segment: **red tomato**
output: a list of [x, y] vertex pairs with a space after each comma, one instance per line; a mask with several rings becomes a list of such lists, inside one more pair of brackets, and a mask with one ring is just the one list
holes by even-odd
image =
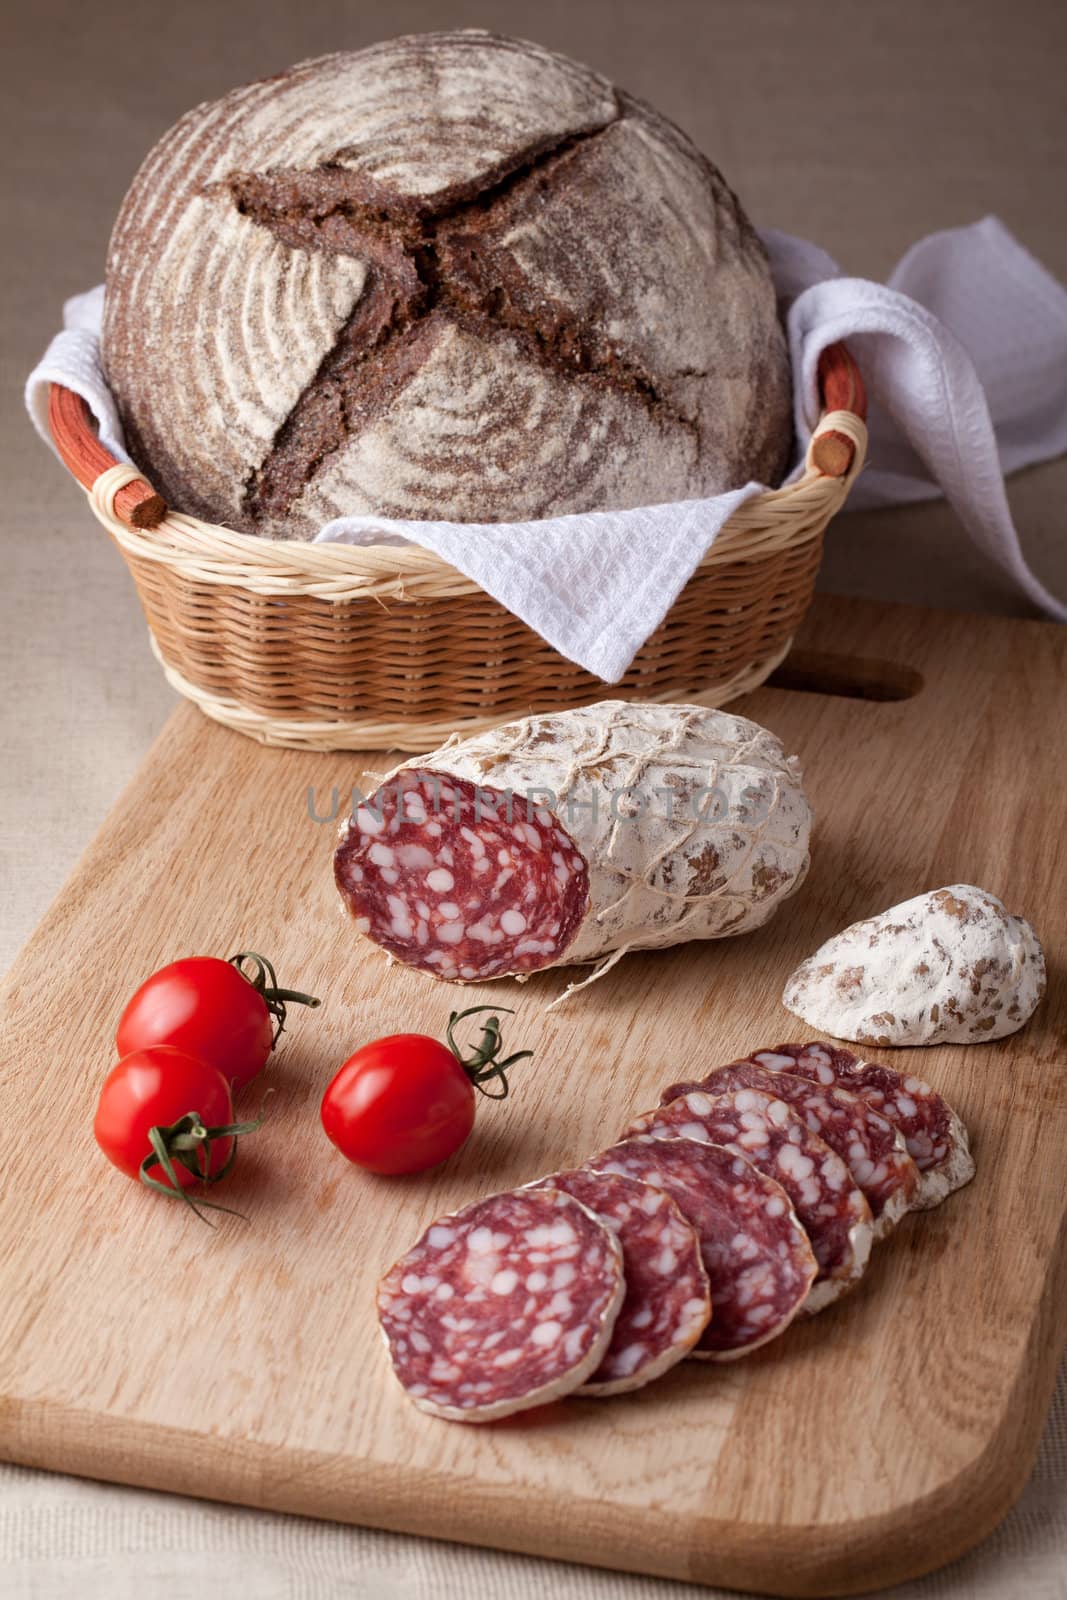
[[[103, 1084], [94, 1123], [94, 1138], [110, 1161], [131, 1178], [138, 1179], [142, 1162], [153, 1151], [148, 1132], [153, 1128], [168, 1129], [193, 1112], [207, 1128], [233, 1125], [231, 1091], [223, 1075], [209, 1063], [168, 1045], [128, 1053], [111, 1071]], [[208, 1157], [208, 1175], [218, 1174], [233, 1152], [232, 1136], [211, 1141]], [[179, 1187], [188, 1188], [198, 1179], [182, 1165], [173, 1163]], [[168, 1188], [172, 1187], [161, 1165], [151, 1167], [151, 1176]]]
[[507, 1008], [475, 1007], [451, 1015], [446, 1032], [448, 1044], [422, 1034], [399, 1034], [383, 1037], [361, 1048], [345, 1062], [326, 1090], [321, 1107], [322, 1124], [328, 1137], [349, 1160], [370, 1171], [385, 1175], [411, 1174], [435, 1166], [455, 1152], [465, 1142], [475, 1121], [475, 1089], [491, 1098], [505, 1098], [508, 1092], [507, 1069], [532, 1053], [522, 1050], [502, 1059], [499, 1017], [492, 1013], [483, 1027], [481, 1042], [465, 1057], [456, 1041], [453, 1029], [466, 1017]]
[[364, 1046], [347, 1060], [327, 1088], [321, 1107], [322, 1124], [328, 1137], [349, 1160], [372, 1172], [389, 1175], [414, 1173], [439, 1164], [461, 1146], [470, 1133], [475, 1117], [475, 1090], [458, 1059], [445, 1044], [427, 1035], [396, 1033]]
[[[286, 999], [317, 1006], [318, 1000], [278, 988], [270, 964], [256, 955], [242, 955], [228, 961], [212, 957], [185, 958], [162, 968], [143, 983], [126, 1006], [117, 1028], [116, 1043], [120, 1057], [157, 1045], [171, 1045], [214, 1065], [237, 1092], [258, 1075], [270, 1056], [275, 1040], [275, 1021], [284, 1026]], [[238, 964], [248, 959], [256, 964], [254, 977], [247, 977]]]

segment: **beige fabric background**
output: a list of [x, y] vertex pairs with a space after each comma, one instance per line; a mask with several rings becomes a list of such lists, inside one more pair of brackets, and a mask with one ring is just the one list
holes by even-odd
[[[237, 0], [138, 5], [132, 0], [40, 0], [7, 13], [2, 111], [2, 469], [3, 570], [0, 663], [7, 688], [0, 720], [0, 967], [9, 963], [167, 715], [173, 700], [150, 656], [132, 588], [74, 486], [31, 434], [21, 410], [21, 383], [58, 324], [62, 299], [100, 280], [109, 225], [135, 167], [156, 137], [193, 103], [310, 54], [362, 45], [394, 32], [446, 25], [486, 25], [525, 34], [584, 58], [674, 116], [724, 169], [756, 220], [809, 236], [855, 273], [882, 277], [917, 236], [995, 211], [1060, 279], [1067, 280], [1064, 173], [1067, 12], [1060, 0], [711, 0], [509, 0]], [[141, 1596], [174, 1600], [229, 1583], [258, 1600], [344, 1596], [681, 1600], [707, 1591], [158, 1496], [0, 1467], [0, 1595], [6, 1600]], [[828, 589], [1001, 613], [1018, 611], [942, 504], [841, 519], [831, 533], [821, 584]], [[1015, 1511], [982, 1549], [899, 1596], [1067, 1597], [1067, 1377], [1062, 1378], [1030, 1488]], [[1013, 479], [1010, 496], [1028, 556], [1048, 585], [1067, 593], [1067, 459]]]

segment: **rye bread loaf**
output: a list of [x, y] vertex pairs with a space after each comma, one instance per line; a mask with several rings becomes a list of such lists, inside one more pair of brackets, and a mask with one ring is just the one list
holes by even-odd
[[310, 539], [331, 517], [359, 513], [459, 521], [507, 521], [700, 497], [755, 479], [778, 482], [793, 440], [788, 357], [763, 247], [720, 174], [673, 124], [586, 68], [537, 46], [475, 30], [416, 35], [305, 63], [192, 110], [158, 143], [137, 174], [114, 228], [108, 261], [103, 360], [135, 460], [178, 509], [255, 534]]

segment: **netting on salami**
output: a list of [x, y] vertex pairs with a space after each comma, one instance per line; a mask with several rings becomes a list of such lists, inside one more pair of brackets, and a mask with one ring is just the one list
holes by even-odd
[[921, 1176], [914, 1209], [930, 1209], [973, 1178], [975, 1170], [966, 1129], [958, 1115], [928, 1083], [885, 1066], [861, 1060], [850, 1051], [821, 1041], [808, 1044], [785, 1044], [754, 1053], [751, 1059], [771, 1072], [786, 1071], [829, 1086], [835, 1084], [856, 1094], [900, 1129]]
[[581, 1394], [613, 1395], [642, 1387], [689, 1354], [712, 1315], [709, 1288], [696, 1232], [666, 1191], [617, 1173], [576, 1170], [553, 1174], [535, 1185], [553, 1187], [577, 1198], [617, 1235], [622, 1251], [627, 1293], [614, 1327], [611, 1342], [599, 1368], [583, 1386]]
[[845, 1163], [823, 1140], [809, 1130], [803, 1118], [781, 1099], [755, 1089], [744, 1088], [716, 1096], [700, 1090], [682, 1096], [631, 1123], [625, 1134], [706, 1141], [734, 1151], [779, 1183], [788, 1195], [811, 1242], [820, 1272], [804, 1309], [809, 1313], [822, 1309], [852, 1287], [865, 1270], [872, 1242], [872, 1220], [869, 1205], [855, 1184]]
[[445, 747], [394, 770], [345, 822], [335, 857], [335, 883], [358, 931], [406, 964], [452, 982], [476, 981], [506, 974], [519, 977], [560, 964], [608, 962], [626, 950], [743, 933], [764, 923], [807, 873], [810, 815], [797, 764], [771, 733], [744, 719], [703, 707], [605, 703], [562, 713], [532, 717]]
[[382, 1279], [378, 1294], [379, 1321], [397, 1378], [416, 1406], [438, 1416], [472, 1422], [486, 1421], [542, 1404], [578, 1389], [597, 1369], [606, 1354], [625, 1291], [621, 1248], [615, 1234], [570, 1194], [546, 1188], [521, 1190], [492, 1196], [436, 1221]]
[[920, 1180], [919, 1170], [907, 1150], [901, 1131], [860, 1097], [844, 1089], [784, 1072], [772, 1072], [751, 1060], [744, 1060], [716, 1069], [701, 1080], [671, 1085], [660, 1098], [663, 1106], [693, 1091], [716, 1095], [746, 1087], [772, 1094], [790, 1105], [804, 1120], [809, 1128], [846, 1162], [854, 1183], [868, 1201], [874, 1221], [873, 1238], [882, 1240], [914, 1203]]
[[716, 1361], [734, 1360], [781, 1335], [803, 1305], [818, 1271], [810, 1243], [783, 1188], [738, 1155], [723, 1148], [682, 1139], [634, 1137], [596, 1155], [585, 1164], [589, 1171], [616, 1173], [666, 1191], [696, 1231], [711, 1292], [712, 1314], [692, 1353]]

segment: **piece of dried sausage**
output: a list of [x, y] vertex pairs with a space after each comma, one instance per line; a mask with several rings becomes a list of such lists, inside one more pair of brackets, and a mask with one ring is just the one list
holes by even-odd
[[692, 1354], [720, 1362], [744, 1356], [781, 1334], [804, 1305], [818, 1268], [808, 1239], [782, 1186], [730, 1150], [685, 1139], [634, 1137], [601, 1152], [584, 1164], [589, 1171], [618, 1173], [667, 1191], [697, 1232], [712, 1297], [712, 1316]]
[[488, 1197], [434, 1222], [382, 1279], [378, 1293], [378, 1316], [396, 1376], [416, 1406], [435, 1415], [468, 1422], [487, 1421], [548, 1402], [580, 1387], [600, 1367], [625, 1293], [621, 1248], [614, 1234], [574, 1197], [554, 1189], [524, 1189]]
[[744, 1087], [770, 1092], [791, 1105], [804, 1119], [810, 1130], [824, 1140], [847, 1163], [854, 1182], [867, 1199], [874, 1220], [873, 1239], [883, 1239], [915, 1202], [920, 1182], [919, 1170], [909, 1154], [901, 1131], [860, 1097], [836, 1086], [784, 1072], [772, 1072], [749, 1058], [717, 1069], [700, 1080], [671, 1085], [660, 1098], [663, 1105], [693, 1090], [716, 1095]]
[[557, 1188], [577, 1198], [617, 1235], [622, 1250], [627, 1292], [601, 1365], [579, 1392], [606, 1396], [640, 1388], [688, 1355], [708, 1323], [712, 1310], [708, 1283], [696, 1232], [666, 1191], [620, 1174], [577, 1169], [548, 1176], [535, 1186]]
[[704, 1140], [733, 1150], [784, 1187], [810, 1240], [820, 1270], [805, 1307], [807, 1313], [817, 1312], [853, 1287], [865, 1270], [872, 1243], [872, 1219], [868, 1203], [853, 1181], [847, 1165], [786, 1102], [760, 1090], [745, 1088], [717, 1095], [695, 1090], [633, 1121], [625, 1133]]

